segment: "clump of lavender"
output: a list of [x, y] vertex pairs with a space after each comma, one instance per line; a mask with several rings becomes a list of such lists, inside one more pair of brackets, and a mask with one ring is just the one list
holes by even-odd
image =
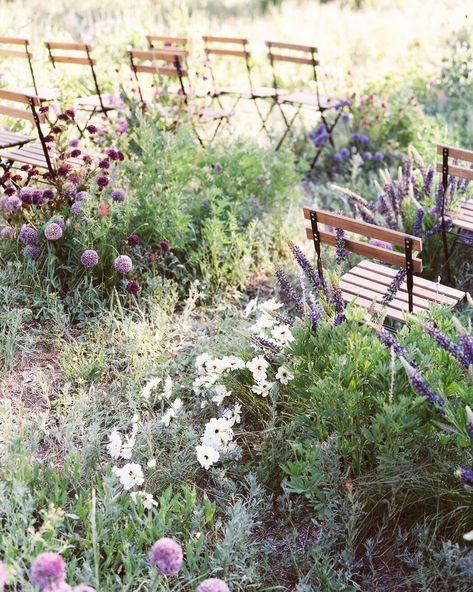
[[[393, 334], [384, 328], [381, 328], [377, 333], [377, 338], [383, 345], [389, 349], [393, 349], [395, 353], [399, 355], [402, 358], [406, 360], [408, 359], [408, 354], [404, 347], [400, 344]], [[417, 364], [414, 362], [410, 362], [410, 365], [415, 369], [417, 369]]]
[[333, 303], [335, 307], [335, 311], [336, 313], [334, 319], [334, 325], [337, 326], [341, 324], [345, 319], [345, 303], [343, 297], [342, 292], [339, 286], [333, 286], [331, 298]]
[[460, 468], [455, 471], [455, 475], [463, 484], [468, 485], [473, 485], [473, 470], [466, 468]]
[[421, 205], [419, 206], [417, 210], [416, 217], [414, 222], [413, 233], [416, 236], [420, 236], [422, 231], [422, 223], [424, 218], [425, 212]]
[[343, 229], [337, 228], [336, 231], [336, 264], [339, 265], [344, 261], [348, 254], [346, 247], [345, 234]]
[[182, 547], [177, 542], [170, 538], [162, 537], [154, 543], [151, 549], [149, 560], [151, 564], [157, 567], [163, 575], [175, 575], [180, 571], [183, 559], [183, 554]]
[[428, 335], [433, 339], [434, 339], [439, 346], [446, 351], [458, 362], [467, 369], [469, 368], [470, 362], [467, 356], [465, 356], [463, 349], [440, 331], [436, 328], [430, 325], [423, 325], [423, 328]]
[[254, 335], [249, 338], [254, 344], [263, 349], [267, 349], [275, 354], [279, 354], [283, 349], [283, 347], [273, 341], [259, 335]]
[[228, 585], [222, 580], [218, 578], [211, 578], [203, 581], [197, 588], [196, 592], [230, 592]]
[[463, 356], [464, 361], [467, 368], [473, 364], [473, 338], [466, 330], [457, 318], [453, 316], [453, 321], [457, 332], [459, 341]]
[[309, 302], [310, 320], [311, 318], [312, 328], [316, 332], [319, 321], [324, 318], [325, 314], [322, 305], [318, 302]]
[[49, 587], [58, 586], [64, 582], [66, 577], [66, 568], [63, 558], [58, 554], [50, 552], [43, 552], [38, 555], [32, 563], [29, 576], [31, 583], [42, 591]]
[[275, 275], [279, 283], [282, 290], [289, 301], [294, 304], [299, 314], [304, 315], [304, 310], [303, 303], [301, 295], [295, 290], [284, 271], [280, 269], [275, 272]]
[[435, 393], [428, 385], [421, 375], [419, 371], [410, 364], [402, 356], [400, 359], [405, 369], [412, 387], [417, 393], [424, 397], [437, 408], [437, 409], [443, 416], [443, 407], [445, 403], [441, 396]]
[[406, 277], [407, 271], [405, 268], [401, 268], [397, 273], [391, 283], [386, 292], [381, 300], [381, 305], [386, 306], [393, 300], [405, 279]]
[[323, 290], [325, 291], [326, 287], [322, 277], [321, 278], [299, 246], [289, 241], [289, 246], [292, 253], [297, 263], [302, 270], [314, 289], [318, 292], [318, 291]]

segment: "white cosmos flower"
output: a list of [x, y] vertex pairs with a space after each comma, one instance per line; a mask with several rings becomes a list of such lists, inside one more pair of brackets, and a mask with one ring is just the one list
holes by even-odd
[[127, 463], [121, 468], [113, 467], [113, 472], [119, 479], [124, 489], [127, 490], [131, 489], [136, 486], [139, 486], [143, 484], [144, 480], [143, 472], [141, 466], [137, 463]]
[[224, 370], [224, 365], [223, 365], [221, 360], [214, 358], [216, 359], [211, 359], [206, 362], [205, 364], [205, 368], [208, 374], [211, 375], [220, 375]]
[[223, 415], [227, 420], [229, 425], [229, 426], [233, 427], [236, 422], [238, 425], [241, 421], [241, 405], [237, 403], [234, 407], [233, 409], [226, 409]]
[[212, 401], [219, 405], [222, 403], [225, 398], [231, 395], [231, 391], [228, 391], [224, 385], [217, 385], [213, 388], [216, 394], [212, 397]]
[[259, 305], [259, 309], [267, 313], [274, 312], [283, 306], [283, 304], [279, 302], [274, 298], [272, 298], [264, 302]]
[[183, 404], [181, 399], [177, 398], [172, 404], [170, 408], [166, 411], [160, 421], [165, 425], [169, 426], [171, 422], [177, 415], [178, 411], [182, 408]]
[[198, 461], [202, 467], [208, 470], [211, 466], [219, 460], [219, 452], [215, 449], [211, 447], [203, 445], [196, 446], [196, 453]]
[[293, 380], [294, 378], [294, 374], [289, 371], [288, 369], [283, 366], [281, 366], [278, 370], [276, 375], [275, 378], [281, 382], [281, 384], [287, 385], [289, 381]]
[[245, 368], [245, 363], [243, 359], [235, 355], [230, 355], [225, 358], [228, 369], [231, 371], [237, 370]]
[[147, 462], [147, 466], [150, 468], [155, 468], [156, 466], [156, 459], [152, 458]]
[[205, 372], [205, 368], [204, 367], [207, 361], [211, 360], [211, 356], [206, 352], [198, 356], [197, 357], [195, 361], [195, 367], [199, 373], [201, 373]]
[[138, 497], [142, 504], [145, 509], [150, 510], [155, 506], [159, 505], [154, 499], [152, 495], [144, 491], [140, 491], [136, 492], [131, 492], [131, 497], [136, 504]]
[[271, 334], [274, 339], [278, 342], [284, 344], [290, 343], [295, 340], [289, 328], [285, 325], [279, 325], [272, 330]]
[[274, 384], [275, 383], [270, 383], [266, 380], [265, 380], [257, 382], [255, 385], [252, 386], [252, 390], [255, 394], [259, 394], [260, 395], [264, 398], [268, 396], [269, 392], [273, 386]]
[[464, 534], [463, 537], [464, 540], [469, 541], [473, 541], [473, 530], [469, 532]]
[[256, 323], [250, 327], [250, 331], [254, 333], [259, 333], [260, 331], [264, 331], [274, 326], [277, 322], [275, 318], [265, 313], [261, 317], [257, 319]]
[[465, 407], [467, 424], [473, 426], [473, 412], [471, 408], [468, 405]]
[[143, 388], [141, 392], [141, 396], [146, 399], [150, 398], [153, 390], [158, 386], [161, 381], [161, 377], [156, 377], [147, 382], [147, 383]]
[[247, 368], [252, 372], [254, 379], [258, 382], [262, 382], [260, 381], [266, 380], [266, 371], [269, 365], [269, 364], [264, 357], [260, 355], [254, 358], [246, 364]]
[[117, 459], [120, 455], [122, 447], [122, 438], [116, 427], [114, 427], [109, 434], [109, 442], [107, 446], [108, 452], [113, 459]]
[[165, 399], [168, 400], [171, 398], [172, 394], [173, 383], [172, 378], [168, 375], [165, 380], [163, 392], [159, 395], [158, 399], [161, 400]]
[[219, 418], [211, 418], [205, 427], [205, 431], [202, 440], [202, 445], [218, 449], [223, 448], [227, 443], [233, 439], [233, 431], [227, 419], [223, 417]]

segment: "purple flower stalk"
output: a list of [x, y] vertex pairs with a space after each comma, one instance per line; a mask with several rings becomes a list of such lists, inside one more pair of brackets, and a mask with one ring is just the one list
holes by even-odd
[[473, 470], [466, 468], [459, 468], [456, 472], [455, 470], [455, 475], [459, 478], [462, 483], [466, 485], [473, 485]]
[[211, 578], [203, 581], [197, 588], [196, 592], [231, 592], [228, 586], [223, 580], [216, 578]]
[[297, 263], [304, 273], [316, 291], [324, 289], [325, 285], [323, 281], [319, 276], [318, 272], [314, 268], [306, 256], [302, 251], [299, 246], [294, 244], [290, 241], [289, 246], [291, 251]]
[[290, 327], [294, 326], [295, 323], [294, 320], [281, 313], [277, 313], [275, 318], [276, 318], [277, 321]]
[[250, 339], [254, 344], [263, 349], [267, 349], [277, 354], [281, 352], [283, 348], [278, 344], [272, 341], [261, 336], [251, 336]]
[[464, 355], [464, 353], [461, 347], [454, 343], [451, 339], [444, 335], [441, 331], [434, 327], [429, 325], [423, 325], [423, 328], [428, 335], [433, 339], [434, 339], [439, 346], [446, 351], [463, 366], [468, 370], [469, 363], [468, 359]]
[[409, 380], [413, 389], [419, 394], [427, 399], [431, 403], [438, 408], [438, 411], [443, 415], [444, 413], [442, 408], [445, 403], [441, 396], [437, 394], [431, 389], [423, 378], [418, 370], [411, 365], [402, 357], [400, 359], [407, 372]]
[[180, 570], [182, 565], [183, 555], [182, 547], [175, 540], [165, 537], [163, 537], [154, 543], [151, 549], [149, 559], [151, 564], [159, 568], [162, 574], [167, 576], [177, 574]]
[[342, 323], [345, 319], [345, 302], [343, 298], [342, 291], [339, 286], [334, 286], [332, 290], [332, 294], [331, 299], [335, 306], [335, 310], [336, 314], [334, 318], [334, 325], [336, 326]]
[[343, 229], [337, 228], [336, 231], [336, 264], [339, 265], [343, 262], [346, 257], [348, 253], [345, 247], [346, 247], [345, 234]]
[[302, 299], [291, 284], [287, 276], [283, 270], [279, 269], [274, 273], [279, 283], [282, 290], [285, 294], [289, 301], [294, 304], [298, 312], [302, 315], [304, 311]]
[[33, 562], [30, 571], [30, 580], [33, 585], [43, 590], [49, 586], [52, 587], [57, 586], [65, 581], [66, 575], [66, 570], [63, 558], [59, 554], [48, 552], [43, 552], [38, 555]]
[[424, 176], [424, 184], [423, 189], [424, 193], [427, 197], [431, 197], [432, 193], [434, 174], [434, 170], [431, 166], [427, 171]]
[[473, 412], [471, 408], [467, 405], [465, 408], [466, 414], [466, 428], [469, 436], [473, 443]]
[[425, 213], [423, 208], [419, 207], [417, 211], [413, 229], [413, 233], [416, 237], [421, 235], [422, 225]]
[[389, 286], [387, 291], [382, 298], [381, 303], [383, 306], [387, 306], [393, 299], [397, 293], [405, 279], [407, 274], [407, 270], [405, 268], [401, 268], [396, 275]]
[[[389, 349], [393, 348], [394, 352], [407, 361], [408, 354], [404, 347], [399, 343], [392, 333], [391, 333], [384, 328], [381, 328], [377, 333], [377, 337], [382, 344]], [[417, 369], [417, 364], [414, 362], [410, 362], [410, 364], [413, 368]]]

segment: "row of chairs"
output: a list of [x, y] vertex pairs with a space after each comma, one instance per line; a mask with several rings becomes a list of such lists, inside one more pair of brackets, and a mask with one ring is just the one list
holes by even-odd
[[[147, 35], [147, 49], [130, 49], [127, 53], [139, 97], [144, 104], [149, 97], [145, 96], [141, 79], [142, 73], [178, 81], [178, 87], [169, 86], [170, 90], [182, 95], [187, 100], [210, 99], [217, 108], [202, 107], [199, 111], [201, 121], [219, 121], [214, 137], [223, 121], [227, 123], [241, 100], [251, 100], [261, 121], [261, 129], [271, 138], [268, 121], [275, 108], [280, 112], [285, 131], [276, 143], [276, 149], [280, 148], [304, 108], [319, 114], [327, 130], [329, 137], [341, 114], [340, 108], [334, 119], [328, 123], [325, 113], [339, 106], [342, 101], [335, 97], [324, 95], [320, 92], [318, 77], [318, 49], [314, 46], [268, 41], [266, 43], [268, 60], [271, 68], [272, 86], [255, 85], [253, 63], [248, 39], [231, 37], [203, 36], [205, 65], [208, 69], [210, 86], [189, 78], [189, 43], [187, 38], [162, 35]], [[80, 43], [45, 42], [51, 64], [55, 68], [62, 64], [88, 66], [94, 94], [76, 99], [76, 107], [90, 111], [91, 116], [98, 112], [106, 115], [117, 106], [114, 98], [103, 92], [97, 78], [96, 59], [91, 45]], [[27, 59], [33, 87], [22, 91], [50, 100], [56, 97], [56, 91], [40, 89], [37, 82], [31, 45], [27, 39], [0, 36], [0, 56]], [[314, 87], [295, 90], [288, 90], [281, 82], [282, 76], [279, 65], [304, 67], [307, 73], [304, 77]], [[219, 85], [217, 67], [222, 65], [221, 60], [239, 61], [241, 78], [231, 85]], [[230, 107], [221, 101], [227, 96], [235, 98]], [[313, 165], [320, 154], [320, 148], [314, 156]], [[268, 108], [263, 108], [261, 101], [269, 102]], [[152, 82], [156, 88], [156, 79]]]
[[[346, 302], [355, 300], [357, 304], [373, 313], [384, 313], [386, 317], [402, 322], [406, 320], [406, 315], [416, 315], [427, 312], [432, 303], [453, 307], [464, 298], [465, 293], [454, 288], [416, 276], [414, 272], [422, 272], [422, 260], [417, 256], [422, 250], [422, 240], [418, 237], [349, 218], [340, 214], [308, 207], [304, 209], [304, 217], [311, 224], [306, 230], [306, 236], [313, 242], [317, 258], [318, 274], [323, 277], [321, 245], [325, 244], [334, 247], [338, 245], [337, 236], [333, 229], [340, 229], [370, 239], [385, 242], [387, 247], [351, 238], [344, 239], [344, 248], [349, 252], [382, 262], [376, 263], [368, 259], [363, 260], [343, 275], [340, 281], [340, 287], [343, 298]], [[442, 233], [445, 238], [449, 232], [454, 234], [453, 244], [444, 251], [446, 267], [457, 244], [463, 242], [470, 246], [473, 233], [473, 200], [462, 199], [454, 211], [441, 211]], [[443, 158], [436, 164], [436, 170], [440, 173], [444, 194], [446, 193], [450, 176], [473, 181], [473, 171], [470, 167], [473, 163], [473, 151], [437, 144], [437, 154]], [[402, 282], [394, 297], [386, 306], [382, 306], [382, 299], [396, 276], [397, 271], [391, 265], [406, 269], [406, 280]], [[388, 246], [404, 248], [404, 253], [396, 251]], [[329, 225], [329, 230], [322, 230], [321, 225]], [[451, 229], [446, 219], [451, 220]]]

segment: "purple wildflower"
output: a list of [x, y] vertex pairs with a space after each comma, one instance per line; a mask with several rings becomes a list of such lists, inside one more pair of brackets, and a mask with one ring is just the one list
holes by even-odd
[[196, 592], [230, 592], [228, 585], [222, 580], [218, 578], [211, 578], [203, 581], [197, 588]]
[[350, 117], [348, 113], [343, 113], [345, 114], [342, 114], [341, 118], [343, 122], [348, 122], [350, 118]]
[[19, 238], [20, 242], [26, 245], [33, 245], [37, 242], [38, 238], [37, 232], [34, 228], [24, 225], [23, 225], [21, 229], [19, 234]]
[[423, 189], [424, 193], [427, 197], [431, 197], [432, 189], [433, 188], [434, 170], [431, 166], [427, 171], [424, 176], [424, 184]]
[[426, 240], [437, 234], [443, 230], [447, 231], [450, 230], [453, 224], [451, 218], [447, 217], [445, 219], [445, 225], [444, 225], [442, 220], [441, 220], [435, 224], [432, 228], [424, 233], [424, 240]]
[[[382, 344], [389, 349], [393, 348], [394, 352], [403, 358], [407, 360], [408, 355], [405, 349], [397, 340], [392, 333], [385, 329], [386, 328], [381, 328], [377, 333], [377, 337]], [[411, 366], [417, 370], [417, 364], [414, 362], [410, 362]]]
[[114, 264], [114, 266], [117, 271], [121, 273], [127, 273], [131, 271], [133, 266], [132, 261], [130, 257], [126, 255], [120, 255], [115, 259]]
[[281, 313], [277, 313], [275, 317], [277, 321], [290, 327], [292, 327], [294, 324], [294, 320]]
[[43, 588], [42, 592], [72, 592], [72, 587], [68, 584], [65, 582], [61, 582], [58, 584], [53, 584], [49, 585], [44, 588]]
[[79, 215], [81, 211], [81, 203], [79, 202], [75, 202], [71, 205], [70, 209], [71, 213], [75, 215]]
[[104, 175], [101, 175], [97, 177], [96, 182], [98, 187], [102, 189], [108, 185], [109, 183], [109, 179], [108, 177]]
[[372, 158], [372, 153], [368, 151], [367, 151], [363, 153], [363, 159], [366, 160], [371, 160]]
[[55, 193], [53, 189], [49, 188], [43, 191], [43, 199], [47, 201], [50, 201], [54, 199], [55, 195]]
[[33, 585], [43, 590], [48, 586], [58, 585], [65, 581], [66, 575], [66, 570], [63, 558], [58, 554], [50, 552], [43, 552], [38, 555], [33, 562], [30, 571], [30, 580]]
[[14, 195], [10, 196], [7, 195], [0, 198], [0, 209], [7, 213], [11, 213], [16, 211], [20, 209], [22, 205], [22, 200], [18, 197]]
[[457, 476], [463, 484], [468, 485], [473, 485], [473, 470], [466, 468], [460, 468], [456, 471], [455, 472], [455, 476]]
[[469, 436], [472, 441], [473, 441], [473, 412], [471, 408], [467, 405], [465, 408], [466, 414], [466, 428]]
[[97, 126], [93, 125], [94, 124], [89, 124], [86, 128], [86, 129], [90, 134], [94, 134], [98, 132], [98, 130]]
[[386, 306], [393, 300], [405, 279], [407, 274], [407, 270], [405, 268], [401, 268], [396, 274], [386, 292], [381, 300], [381, 305]]
[[295, 290], [284, 271], [279, 269], [274, 273], [279, 283], [282, 290], [285, 294], [289, 301], [294, 304], [299, 314], [303, 315], [303, 305], [301, 296]]
[[183, 559], [183, 553], [182, 548], [175, 540], [165, 537], [163, 537], [154, 543], [151, 549], [149, 560], [151, 564], [158, 567], [162, 573], [162, 574], [167, 576], [176, 574], [180, 571]]
[[77, 192], [74, 198], [76, 202], [79, 202], [84, 200], [88, 198], [89, 197], [89, 193], [85, 191], [79, 191], [81, 192]]
[[140, 240], [139, 236], [135, 234], [132, 234], [128, 236], [127, 241], [129, 246], [134, 247], [140, 244]]
[[131, 280], [127, 283], [126, 287], [126, 291], [131, 294], [135, 295], [139, 293], [140, 289], [140, 284], [135, 280]]
[[128, 126], [128, 125], [126, 121], [127, 120], [121, 119], [117, 121], [117, 127], [116, 129], [117, 133], [121, 134], [125, 134], [127, 132]]
[[162, 249], [166, 252], [170, 252], [172, 250], [168, 241], [164, 239], [163, 238], [160, 242], [160, 245]]
[[99, 261], [99, 257], [97, 252], [94, 250], [85, 250], [82, 254], [80, 260], [83, 266], [87, 267], [88, 268], [92, 268], [97, 265]]
[[21, 200], [24, 204], [31, 204], [33, 199], [33, 191], [31, 188], [25, 187], [21, 188], [19, 192], [19, 196]]
[[277, 354], [281, 352], [283, 348], [278, 344], [266, 338], [261, 336], [256, 335], [250, 337], [250, 340], [256, 345], [263, 349], [267, 349]]
[[365, 222], [369, 224], [376, 224], [376, 220], [370, 212], [370, 210], [359, 204], [355, 204], [355, 209], [357, 213], [363, 220]]
[[126, 198], [126, 194], [124, 190], [122, 189], [116, 189], [111, 192], [111, 199], [114, 201], [120, 202], [124, 202]]
[[423, 328], [428, 335], [433, 339], [434, 339], [439, 346], [446, 351], [463, 366], [468, 369], [469, 363], [468, 359], [464, 355], [464, 353], [461, 347], [453, 342], [451, 339], [444, 335], [441, 331], [434, 327], [430, 325], [423, 325]]
[[340, 152], [336, 152], [333, 157], [336, 162], [340, 162], [344, 159], [343, 158]]
[[44, 235], [47, 240], [51, 241], [55, 241], [61, 238], [63, 234], [63, 230], [59, 224], [55, 222], [51, 222], [45, 227], [44, 231]]
[[11, 226], [5, 226], [0, 232], [0, 237], [5, 238], [14, 239], [16, 235], [16, 233], [15, 229]]
[[313, 330], [316, 331], [319, 321], [324, 318], [324, 311], [322, 305], [318, 302], [309, 302], [310, 317], [311, 321]]
[[353, 142], [354, 141], [360, 141], [361, 139], [361, 134], [358, 132], [354, 132], [352, 135]]
[[459, 339], [463, 354], [463, 357], [467, 368], [473, 364], [473, 337], [465, 332], [459, 335]]
[[34, 245], [27, 245], [24, 250], [24, 255], [34, 260], [38, 258], [41, 252], [41, 250], [38, 246]]
[[323, 279], [319, 277], [319, 275], [310, 262], [299, 246], [294, 244], [295, 243], [290, 242], [289, 245], [291, 251], [297, 263], [304, 273], [307, 278], [310, 282], [314, 289], [317, 291], [324, 289], [325, 285]]
[[334, 325], [338, 325], [342, 323], [345, 319], [345, 303], [343, 298], [342, 291], [339, 286], [333, 286], [332, 290], [331, 299], [335, 307], [336, 314], [334, 318]]
[[384, 154], [381, 152], [379, 151], [374, 154], [374, 156], [375, 160], [380, 161], [384, 160]]
[[337, 228], [336, 231], [336, 264], [339, 265], [343, 262], [346, 257], [348, 253], [345, 247], [346, 247], [345, 234], [343, 229]]
[[71, 139], [69, 142], [69, 146], [73, 148], [75, 148], [79, 146], [79, 141], [76, 137], [75, 139]]
[[425, 213], [423, 208], [419, 207], [417, 211], [413, 229], [413, 234], [416, 236], [421, 236], [422, 224]]
[[400, 359], [408, 375], [409, 380], [413, 389], [419, 394], [427, 399], [431, 403], [441, 409], [438, 409], [441, 414], [443, 414], [442, 406], [443, 408], [444, 402], [441, 396], [435, 393], [428, 385], [421, 375], [419, 371], [406, 361], [402, 356]]
[[350, 155], [350, 151], [347, 147], [343, 147], [340, 151], [340, 155], [341, 155], [343, 159], [348, 158]]

